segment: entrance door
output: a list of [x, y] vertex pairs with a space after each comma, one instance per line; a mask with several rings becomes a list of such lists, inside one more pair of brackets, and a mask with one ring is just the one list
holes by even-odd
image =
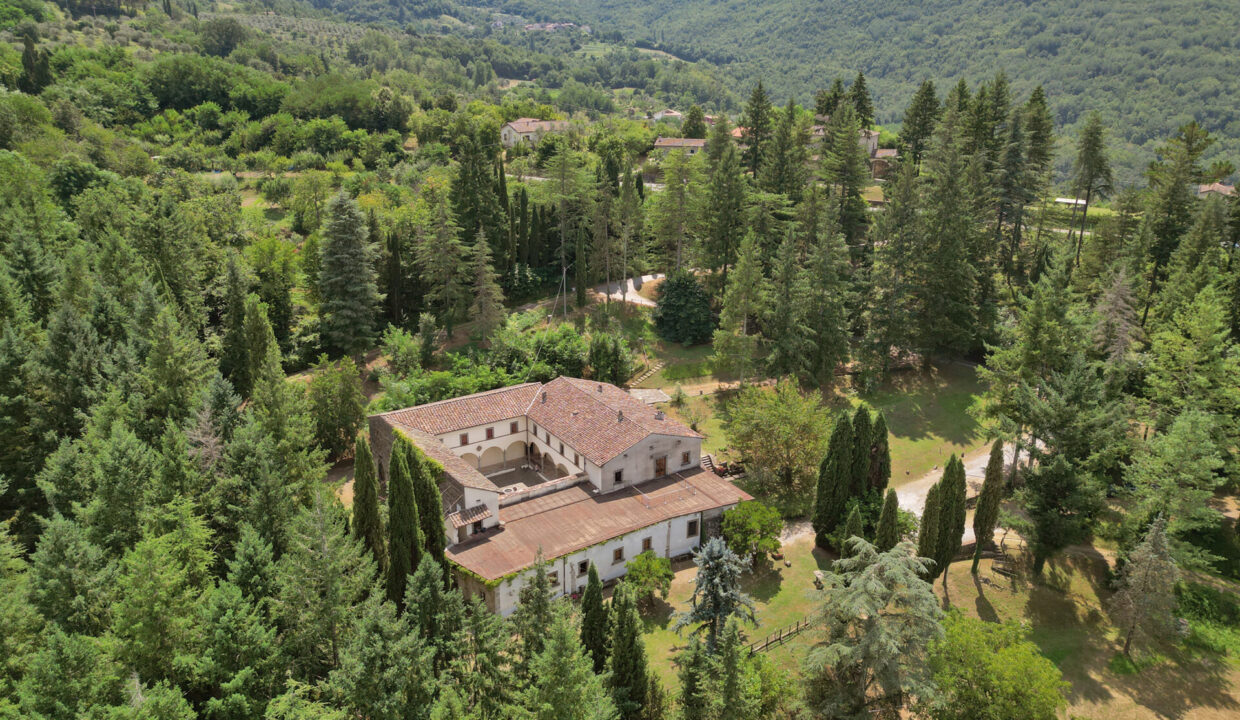
[[667, 456], [660, 456], [655, 458], [655, 477], [664, 477], [667, 473]]

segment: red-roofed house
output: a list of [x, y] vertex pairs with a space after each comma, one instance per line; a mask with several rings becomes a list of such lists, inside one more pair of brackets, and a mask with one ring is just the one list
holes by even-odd
[[665, 153], [674, 150], [681, 150], [690, 156], [695, 155], [705, 147], [706, 143], [705, 139], [682, 138], [658, 137], [654, 144], [654, 149]]
[[520, 118], [504, 125], [501, 129], [501, 142], [506, 147], [512, 147], [523, 143], [532, 145], [537, 143], [547, 132], [561, 132], [567, 129], [569, 124], [567, 121], [545, 121], [532, 118]]
[[604, 581], [624, 576], [627, 560], [647, 550], [668, 558], [688, 554], [700, 544], [701, 535], [725, 510], [750, 497], [729, 482], [701, 469], [701, 435], [612, 384], [562, 377], [547, 383], [528, 383], [372, 416], [370, 420], [371, 442], [381, 476], [385, 481], [394, 438], [398, 432], [444, 468], [439, 483], [449, 544], [447, 559], [455, 565], [458, 584], [469, 594], [482, 594], [491, 610], [508, 615], [515, 608], [519, 589], [541, 549], [558, 594], [571, 594], [583, 588], [589, 564], [594, 563]]

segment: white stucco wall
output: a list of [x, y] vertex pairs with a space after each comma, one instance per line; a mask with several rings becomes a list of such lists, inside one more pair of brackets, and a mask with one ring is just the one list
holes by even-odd
[[[676, 517], [558, 558], [549, 559], [547, 572], [558, 572], [552, 593], [557, 597], [571, 594], [586, 585], [588, 573], [578, 574], [578, 564], [584, 560], [594, 564], [604, 582], [619, 578], [627, 574], [627, 562], [642, 552], [643, 539], [651, 538], [652, 552], [663, 557], [674, 557], [691, 553], [698, 546], [702, 522], [702, 513], [695, 513]], [[508, 615], [516, 609], [520, 590], [534, 571], [530, 569], [524, 573], [502, 581], [494, 589], [494, 609], [504, 615]], [[614, 563], [614, 550], [624, 547], [624, 562]], [[697, 532], [689, 536], [688, 527], [691, 521], [698, 521]]]
[[[667, 456], [666, 475], [695, 467], [700, 463], [701, 451], [701, 439], [663, 435], [651, 435], [602, 466], [600, 491], [604, 493], [656, 478], [655, 471], [656, 457]], [[617, 487], [614, 482], [615, 473], [618, 469], [623, 471], [623, 486]], [[683, 452], [689, 452], [688, 463], [682, 462]]]

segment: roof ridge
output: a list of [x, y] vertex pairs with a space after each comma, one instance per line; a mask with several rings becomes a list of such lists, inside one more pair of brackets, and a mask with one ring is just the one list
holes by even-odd
[[456, 397], [389, 411], [377, 414], [371, 417], [380, 417], [415, 409], [419, 409], [437, 406], [469, 399], [481, 397], [501, 392], [513, 390], [533, 385], [539, 385], [543, 384], [535, 381], [515, 385], [503, 386]]

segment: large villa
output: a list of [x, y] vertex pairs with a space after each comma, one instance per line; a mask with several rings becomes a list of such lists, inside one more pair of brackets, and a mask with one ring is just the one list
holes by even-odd
[[590, 562], [606, 582], [625, 575], [627, 560], [647, 550], [668, 558], [690, 554], [716, 526], [723, 512], [750, 497], [726, 480], [701, 468], [702, 435], [611, 384], [562, 377], [547, 383], [528, 383], [371, 416], [371, 440], [381, 475], [385, 480], [394, 434], [399, 432], [445, 468], [440, 483], [449, 546], [446, 554], [466, 595], [481, 593], [492, 610], [506, 615], [516, 608], [518, 592], [541, 551], [557, 594], [577, 593], [584, 587]]

